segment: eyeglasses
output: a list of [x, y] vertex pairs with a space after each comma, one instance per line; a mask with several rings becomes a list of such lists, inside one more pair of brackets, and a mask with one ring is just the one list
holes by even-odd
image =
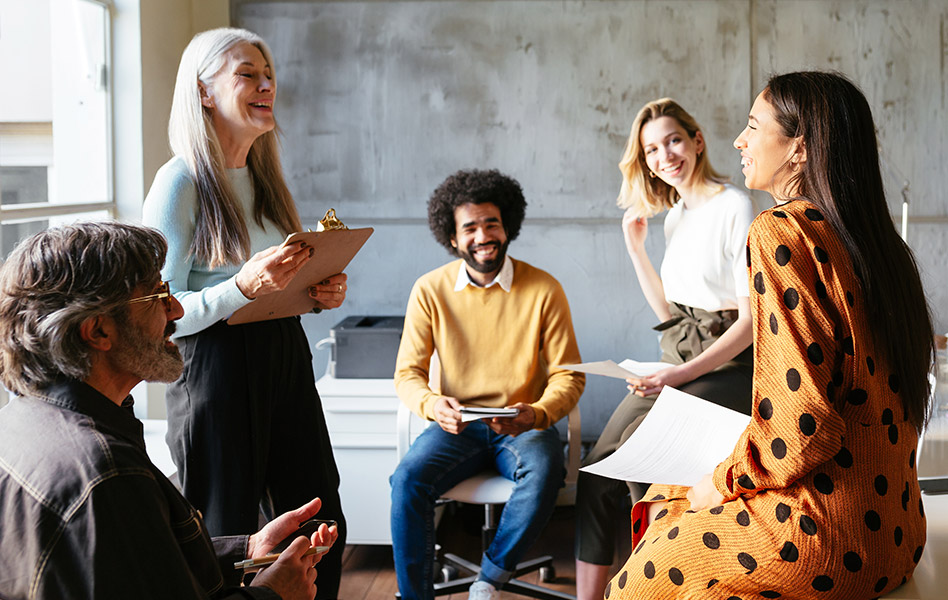
[[171, 295], [169, 284], [163, 281], [159, 285], [157, 293], [152, 294], [139, 297], [128, 300], [127, 304], [133, 304], [147, 302], [160, 299], [163, 303], [166, 310], [171, 310]]

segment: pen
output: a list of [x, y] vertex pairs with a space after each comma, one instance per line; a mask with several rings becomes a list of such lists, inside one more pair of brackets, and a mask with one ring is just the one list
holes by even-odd
[[[234, 563], [234, 568], [238, 570], [244, 570], [252, 568], [267, 566], [275, 562], [281, 555], [281, 553], [267, 555], [254, 559], [248, 559]], [[304, 553], [303, 556], [309, 556], [315, 554], [321, 554], [328, 551], [330, 547], [322, 546], [317, 546], [311, 548]]]

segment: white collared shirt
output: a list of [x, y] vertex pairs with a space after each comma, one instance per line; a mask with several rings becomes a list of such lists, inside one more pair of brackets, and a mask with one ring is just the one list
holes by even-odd
[[[488, 288], [497, 283], [504, 291], [509, 293], [512, 285], [514, 271], [512, 263], [509, 255], [505, 255], [505, 259], [502, 267], [498, 273], [492, 281], [483, 287]], [[470, 279], [467, 269], [466, 263], [462, 259], [454, 291], [460, 291], [468, 285], [476, 287], [482, 287]]]

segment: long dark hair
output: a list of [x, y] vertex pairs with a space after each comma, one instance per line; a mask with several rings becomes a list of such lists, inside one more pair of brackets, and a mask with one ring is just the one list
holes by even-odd
[[788, 187], [818, 206], [838, 235], [849, 254], [864, 295], [868, 321], [876, 347], [883, 350], [897, 382], [907, 419], [920, 431], [927, 422], [931, 411], [929, 375], [935, 351], [931, 316], [913, 254], [896, 231], [886, 203], [873, 121], [868, 103], [862, 92], [843, 75], [832, 72], [796, 72], [771, 77], [764, 93], [785, 136], [803, 139], [807, 158], [802, 169], [792, 177]]

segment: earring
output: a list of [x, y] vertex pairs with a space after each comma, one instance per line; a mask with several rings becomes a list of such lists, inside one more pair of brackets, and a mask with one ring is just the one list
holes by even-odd
[[654, 171], [649, 170], [649, 177], [652, 179], [656, 178], [657, 176]]

